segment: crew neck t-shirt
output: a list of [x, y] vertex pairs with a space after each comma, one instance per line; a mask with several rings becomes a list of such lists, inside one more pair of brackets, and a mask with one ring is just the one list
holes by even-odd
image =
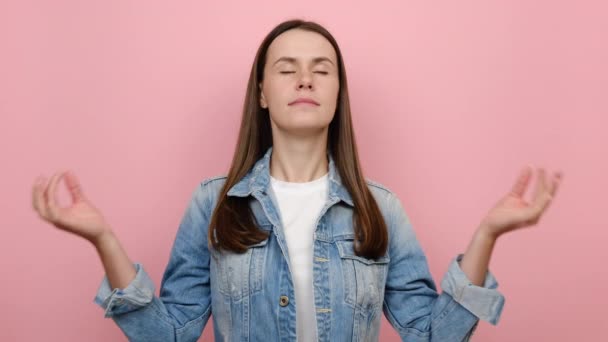
[[319, 214], [325, 203], [328, 193], [328, 173], [323, 176], [312, 181], [299, 183], [282, 181], [271, 176], [271, 185], [279, 210], [287, 246], [294, 285], [296, 307], [297, 337], [298, 342], [316, 341], [316, 317], [314, 301], [312, 272], [313, 264], [313, 236]]

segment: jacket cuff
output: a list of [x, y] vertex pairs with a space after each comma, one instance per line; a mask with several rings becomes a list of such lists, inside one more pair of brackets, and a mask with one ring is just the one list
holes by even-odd
[[155, 287], [153, 282], [140, 263], [133, 263], [137, 273], [133, 281], [124, 289], [115, 288], [111, 289], [107, 276], [105, 274], [94, 299], [94, 302], [105, 310], [104, 317], [108, 317], [133, 311], [149, 304], [154, 298]]
[[465, 254], [458, 254], [451, 262], [448, 269], [441, 282], [441, 286], [444, 292], [448, 293], [457, 302], [479, 318], [488, 322], [495, 326], [498, 322], [504, 306], [505, 298], [497, 289], [498, 283], [492, 273], [488, 269], [484, 282], [483, 287], [472, 284], [460, 267], [459, 263]]

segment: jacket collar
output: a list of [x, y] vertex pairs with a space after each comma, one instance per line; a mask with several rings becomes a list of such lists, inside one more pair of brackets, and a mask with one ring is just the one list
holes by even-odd
[[[266, 193], [270, 184], [270, 158], [273, 147], [269, 146], [263, 157], [258, 160], [249, 172], [230, 189], [226, 195], [230, 196], [246, 197], [256, 192], [262, 192]], [[329, 173], [329, 198], [337, 198], [354, 207], [352, 199], [347, 189], [343, 186], [341, 178], [337, 169], [332, 155], [328, 148], [327, 152]]]

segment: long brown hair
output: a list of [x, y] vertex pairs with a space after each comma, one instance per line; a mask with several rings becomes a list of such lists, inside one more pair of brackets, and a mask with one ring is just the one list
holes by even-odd
[[335, 39], [325, 28], [314, 22], [295, 19], [286, 21], [276, 26], [263, 40], [256, 54], [251, 70], [245, 97], [239, 134], [231, 165], [210, 222], [209, 236], [212, 246], [218, 250], [224, 249], [238, 253], [244, 253], [249, 246], [268, 238], [268, 233], [257, 226], [247, 197], [226, 196], [229, 190], [242, 179], [272, 144], [272, 134], [268, 110], [261, 107], [259, 84], [263, 79], [267, 50], [275, 38], [284, 32], [293, 29], [299, 29], [319, 33], [331, 43], [337, 55], [339, 70], [339, 82], [340, 86], [336, 112], [329, 126], [327, 147], [334, 158], [335, 164], [344, 185], [353, 199], [354, 209], [353, 220], [355, 236], [358, 241], [354, 252], [358, 255], [369, 258], [376, 258], [385, 255], [388, 243], [388, 236], [386, 224], [365, 180], [360, 167], [351, 117], [346, 74], [341, 52]]

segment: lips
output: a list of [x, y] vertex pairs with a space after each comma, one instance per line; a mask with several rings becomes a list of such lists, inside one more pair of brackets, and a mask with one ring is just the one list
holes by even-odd
[[312, 99], [308, 98], [299, 98], [289, 103], [289, 105], [302, 104], [308, 104], [319, 105], [319, 103]]

